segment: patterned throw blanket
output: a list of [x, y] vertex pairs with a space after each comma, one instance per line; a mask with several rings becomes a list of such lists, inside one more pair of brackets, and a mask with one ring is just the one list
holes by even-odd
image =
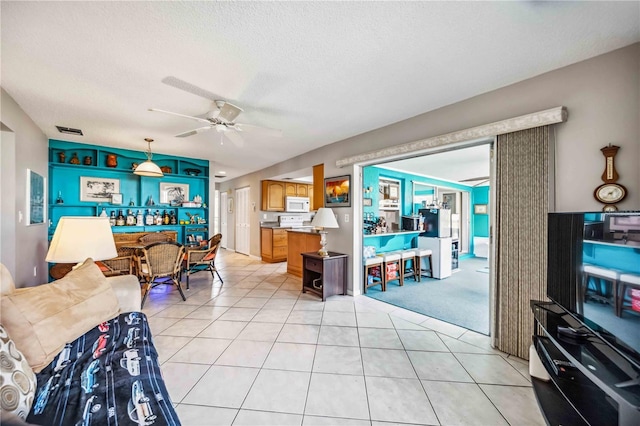
[[157, 353], [154, 347], [146, 316], [141, 311], [123, 314], [92, 329], [73, 342], [66, 345], [60, 354], [43, 370], [37, 375], [38, 390], [27, 421], [39, 425], [142, 425], [180, 425], [160, 372]]

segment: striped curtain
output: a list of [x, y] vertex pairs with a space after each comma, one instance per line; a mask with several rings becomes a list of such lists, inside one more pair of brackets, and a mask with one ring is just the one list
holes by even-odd
[[527, 360], [533, 325], [533, 316], [530, 306], [530, 299], [546, 300], [547, 240], [547, 215], [549, 207], [549, 148], [550, 130], [549, 125], [498, 136], [495, 150], [496, 166], [496, 221], [494, 229], [496, 254], [495, 265], [496, 282], [495, 325], [494, 335], [496, 347], [505, 352]]

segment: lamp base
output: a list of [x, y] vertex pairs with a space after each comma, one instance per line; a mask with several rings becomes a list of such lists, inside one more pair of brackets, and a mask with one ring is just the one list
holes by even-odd
[[325, 231], [319, 231], [320, 237], [320, 243], [321, 247], [319, 251], [318, 250], [318, 255], [322, 257], [329, 257], [329, 254], [326, 248], [326, 242], [327, 244], [326, 238], [327, 232]]

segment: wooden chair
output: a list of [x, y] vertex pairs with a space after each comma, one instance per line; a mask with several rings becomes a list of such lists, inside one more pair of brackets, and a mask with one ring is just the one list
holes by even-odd
[[104, 275], [108, 277], [111, 276], [132, 274], [133, 255], [127, 255], [125, 256], [120, 256], [100, 262], [105, 266], [106, 270], [102, 269]]
[[158, 232], [149, 233], [139, 238], [139, 242], [143, 245], [149, 245], [156, 242], [165, 242], [172, 241], [172, 237], [164, 233]]
[[215, 272], [222, 283], [224, 283], [220, 275], [215, 266], [215, 258], [220, 245], [222, 236], [219, 232], [211, 238], [208, 243], [208, 247], [201, 249], [188, 249], [186, 253], [183, 268], [186, 273], [187, 289], [189, 289], [189, 278], [191, 274], [202, 271], [209, 270], [213, 279], [215, 279], [214, 272]]
[[183, 245], [173, 242], [156, 242], [141, 249], [142, 255], [137, 257], [139, 273], [144, 282], [143, 287], [142, 307], [143, 307], [149, 292], [154, 287], [160, 284], [172, 284], [176, 285], [183, 300], [186, 300], [180, 282], [180, 271], [185, 250]]

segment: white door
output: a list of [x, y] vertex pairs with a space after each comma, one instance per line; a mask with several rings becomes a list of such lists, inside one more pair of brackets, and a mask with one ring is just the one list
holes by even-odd
[[249, 200], [250, 194], [250, 187], [236, 189], [236, 245], [235, 243], [236, 252], [248, 255], [250, 254], [250, 204]]
[[222, 248], [227, 248], [227, 202], [228, 198], [227, 192], [221, 192], [220, 197], [220, 202], [219, 206], [220, 210], [220, 233], [222, 234], [221, 245]]

